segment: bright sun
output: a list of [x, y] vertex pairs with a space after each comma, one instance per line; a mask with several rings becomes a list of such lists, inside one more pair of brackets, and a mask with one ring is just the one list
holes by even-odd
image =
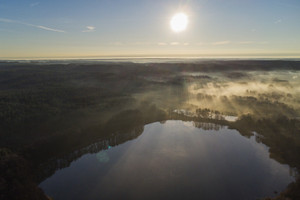
[[188, 18], [186, 14], [182, 13], [179, 13], [175, 14], [172, 18], [170, 22], [171, 27], [174, 32], [180, 32], [185, 30], [188, 24]]

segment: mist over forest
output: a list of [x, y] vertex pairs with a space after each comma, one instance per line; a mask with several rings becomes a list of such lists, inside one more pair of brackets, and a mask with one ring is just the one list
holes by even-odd
[[[109, 63], [104, 62], [80, 63], [44, 63], [0, 62], [0, 116], [1, 178], [1, 194], [4, 199], [13, 199], [13, 192], [9, 188], [27, 193], [29, 199], [46, 199], [43, 193], [36, 185], [52, 175], [56, 170], [68, 167], [70, 163], [87, 153], [95, 153], [137, 138], [143, 131], [145, 125], [156, 122], [163, 123], [168, 120], [193, 121], [195, 127], [205, 130], [218, 130], [222, 127], [238, 130], [241, 135], [248, 138], [258, 132], [257, 142], [263, 143], [269, 147], [270, 158], [274, 159], [280, 163], [289, 165], [293, 169], [299, 172], [300, 166], [299, 154], [300, 145], [300, 61], [263, 60], [265, 61], [249, 60], [231, 61], [211, 60], [205, 61], [174, 63], [145, 63], [119, 62]], [[286, 190], [293, 191], [283, 195], [297, 197], [298, 193], [294, 193], [299, 185], [299, 179]], [[13, 184], [17, 180], [20, 184]], [[7, 170], [14, 171], [9, 174]]]

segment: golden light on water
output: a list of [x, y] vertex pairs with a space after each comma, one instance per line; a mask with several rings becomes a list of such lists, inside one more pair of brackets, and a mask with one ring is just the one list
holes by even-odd
[[182, 13], [178, 13], [176, 14], [172, 17], [172, 18], [170, 22], [171, 29], [175, 32], [181, 32], [185, 30], [186, 30], [188, 23], [188, 16], [186, 14]]

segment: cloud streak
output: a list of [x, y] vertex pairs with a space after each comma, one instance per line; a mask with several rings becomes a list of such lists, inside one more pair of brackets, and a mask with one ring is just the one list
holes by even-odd
[[180, 43], [178, 42], [171, 42], [170, 45], [175, 46], [180, 45]]
[[110, 45], [117, 46], [123, 46], [124, 44], [124, 43], [116, 41], [117, 42], [110, 43]]
[[212, 45], [226, 45], [231, 43], [231, 41], [225, 40], [227, 41], [223, 41], [213, 42]]
[[39, 2], [34, 2], [36, 3], [32, 3], [31, 2], [30, 7], [34, 7], [39, 5], [41, 3]]
[[251, 41], [242, 41], [238, 42], [238, 44], [253, 44], [255, 42]]
[[67, 31], [52, 28], [44, 26], [31, 24], [22, 22], [15, 20], [8, 19], [4, 18], [0, 18], [0, 22], [8, 23], [12, 23], [19, 24], [32, 27], [44, 30], [55, 32], [65, 33]]
[[63, 33], [66, 31], [51, 28], [43, 26], [41, 26], [31, 25], [31, 26], [45, 30], [56, 32], [60, 32]]
[[84, 32], [94, 32], [96, 28], [97, 27], [91, 26], [86, 26], [86, 30], [81, 31]]

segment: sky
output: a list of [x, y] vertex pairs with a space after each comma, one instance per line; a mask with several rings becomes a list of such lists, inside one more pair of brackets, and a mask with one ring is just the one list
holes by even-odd
[[[267, 57], [271, 56], [286, 57], [300, 57], [300, 0], [294, 0], [50, 0], [0, 0], [0, 59], [19, 58], [59, 58], [127, 56], [166, 56], [230, 56], [234, 57], [242, 56]], [[170, 19], [177, 13], [185, 13], [189, 20], [186, 30], [178, 33], [173, 31], [170, 27]]]

